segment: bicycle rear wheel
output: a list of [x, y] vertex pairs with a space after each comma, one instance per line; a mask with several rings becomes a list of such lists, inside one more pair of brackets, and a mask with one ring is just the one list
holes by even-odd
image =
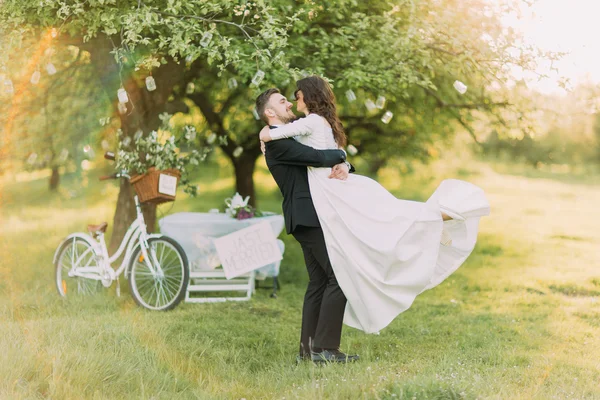
[[101, 284], [99, 280], [90, 279], [78, 276], [70, 277], [68, 272], [75, 268], [99, 268], [97, 261], [96, 252], [89, 242], [80, 237], [71, 237], [62, 244], [56, 259], [55, 268], [55, 282], [58, 293], [63, 297], [67, 297], [67, 293], [81, 295], [92, 295], [98, 292]]
[[129, 273], [129, 283], [132, 296], [138, 305], [151, 310], [159, 310], [164, 311], [172, 309], [179, 304], [185, 295], [189, 279], [188, 261], [185, 252], [175, 240], [164, 236], [159, 238], [152, 238], [148, 240], [149, 248], [148, 252], [153, 254], [163, 273], [161, 277], [153, 272], [146, 263], [140, 245], [135, 249], [132, 255]]

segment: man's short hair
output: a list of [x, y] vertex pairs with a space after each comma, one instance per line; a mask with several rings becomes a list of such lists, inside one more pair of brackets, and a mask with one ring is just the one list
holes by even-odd
[[268, 124], [268, 120], [265, 114], [265, 111], [270, 98], [272, 94], [280, 93], [279, 89], [275, 88], [270, 88], [259, 95], [256, 100], [256, 110], [259, 116], [264, 122]]

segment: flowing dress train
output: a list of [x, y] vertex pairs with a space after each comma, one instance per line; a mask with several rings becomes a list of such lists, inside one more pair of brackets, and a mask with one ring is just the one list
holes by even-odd
[[[410, 307], [418, 294], [439, 284], [462, 265], [475, 247], [480, 217], [490, 214], [489, 204], [482, 189], [468, 182], [452, 179], [443, 181], [426, 202], [397, 199], [375, 180], [353, 173], [345, 181], [327, 178], [332, 169], [308, 167], [308, 175], [311, 195], [324, 235], [330, 260], [338, 282], [347, 299], [344, 324], [373, 334], [387, 326], [395, 317]], [[292, 136], [301, 143], [319, 149], [338, 149], [331, 130], [322, 117], [310, 113], [307, 117], [270, 131], [273, 140]], [[451, 237], [453, 242], [447, 246], [440, 243], [443, 226]], [[441, 210], [457, 218], [442, 222]]]

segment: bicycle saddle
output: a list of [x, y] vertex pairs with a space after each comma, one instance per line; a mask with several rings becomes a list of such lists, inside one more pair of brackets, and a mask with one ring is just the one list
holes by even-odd
[[95, 235], [100, 233], [104, 233], [106, 230], [108, 226], [108, 222], [104, 222], [98, 225], [88, 225], [88, 227], [87, 228], [90, 233]]

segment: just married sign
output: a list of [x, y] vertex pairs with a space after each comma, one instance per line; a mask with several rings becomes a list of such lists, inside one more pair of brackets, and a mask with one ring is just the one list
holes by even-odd
[[251, 226], [222, 237], [214, 239], [214, 244], [221, 262], [227, 279], [233, 278], [264, 266], [273, 263], [282, 259], [282, 254], [277, 244], [276, 239], [269, 222], [265, 221]]

